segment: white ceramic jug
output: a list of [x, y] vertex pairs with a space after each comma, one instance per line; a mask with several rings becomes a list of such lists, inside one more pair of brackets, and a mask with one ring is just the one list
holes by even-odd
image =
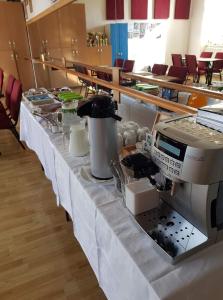
[[82, 122], [70, 126], [70, 137], [69, 148], [69, 152], [75, 156], [85, 156], [89, 151], [89, 144], [87, 136], [87, 132], [85, 128], [85, 124]]

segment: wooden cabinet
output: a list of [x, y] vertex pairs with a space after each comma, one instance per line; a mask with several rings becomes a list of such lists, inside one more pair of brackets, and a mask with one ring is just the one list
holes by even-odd
[[7, 76], [10, 74], [14, 75], [17, 78], [22, 81], [23, 89], [25, 90], [33, 86], [34, 80], [33, 76], [32, 65], [30, 61], [23, 59], [30, 57], [30, 54], [28, 40], [25, 21], [22, 3], [4, 2], [0, 2], [0, 56], [0, 67], [4, 70], [5, 76], [5, 83], [7, 80]]
[[60, 41], [62, 50], [62, 54], [65, 59], [71, 61], [81, 62], [85, 62], [86, 56], [86, 31], [85, 12], [85, 8], [83, 4], [71, 4], [66, 6], [59, 10], [58, 15], [59, 13], [60, 35]]
[[112, 66], [112, 51], [111, 46], [104, 46], [106, 47], [101, 47], [99, 48], [100, 54], [99, 52], [100, 60], [100, 64], [103, 65], [107, 65]]
[[[50, 59], [55, 58], [53, 62], [56, 64], [61, 64], [62, 57], [69, 61], [76, 62], [81, 62], [96, 65], [111, 65], [111, 46], [91, 48], [86, 46], [86, 31], [85, 8], [85, 4], [80, 4], [72, 3], [61, 8], [55, 12], [50, 14], [35, 22], [30, 24], [28, 27], [33, 57], [40, 57], [41, 54], [44, 54], [46, 58]], [[43, 72], [42, 68], [35, 67], [36, 72], [37, 82], [42, 84], [46, 83], [46, 86], [59, 82], [58, 80], [57, 72], [48, 72], [49, 78], [47, 79], [46, 72]], [[45, 77], [41, 82], [40, 76]], [[61, 82], [64, 86], [64, 78]]]
[[43, 46], [42, 41], [40, 35], [39, 29], [38, 22], [35, 22], [28, 25], [28, 29], [29, 37], [31, 48], [31, 53], [33, 58], [39, 58], [41, 53], [43, 53]]
[[57, 11], [55, 12], [50, 14], [43, 18], [38, 21], [38, 25], [40, 34], [40, 38], [43, 45], [48, 49], [60, 48], [60, 41], [59, 26], [58, 13]]
[[94, 65], [98, 65], [98, 66], [102, 65], [106, 65], [111, 66], [112, 61], [111, 52], [111, 46], [104, 46], [102, 47], [87, 47], [86, 54], [87, 60], [86, 60], [88, 64]]
[[25, 56], [29, 56], [30, 54], [28, 40], [27, 35], [26, 24], [25, 22], [23, 9], [22, 5], [15, 5], [15, 3], [12, 3], [9, 8], [10, 13], [11, 17], [10, 18], [8, 27], [10, 34], [10, 38], [12, 45], [11, 45], [13, 49], [15, 49], [18, 54]]
[[64, 48], [69, 48], [76, 49], [80, 46], [82, 46], [86, 45], [86, 29], [85, 12], [85, 8], [83, 4], [72, 4], [65, 6], [58, 11], [59, 25], [60, 39], [61, 47]]
[[8, 10], [8, 3], [1, 2], [0, 5], [0, 43], [0, 50], [10, 50], [11, 48], [9, 32], [8, 27], [10, 18]]
[[80, 62], [86, 62], [86, 51], [87, 47], [81, 46], [77, 48], [79, 49], [65, 48], [62, 49], [62, 54], [65, 59], [69, 61]]

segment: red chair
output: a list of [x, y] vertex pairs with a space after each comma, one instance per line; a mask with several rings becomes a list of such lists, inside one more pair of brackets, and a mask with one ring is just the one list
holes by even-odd
[[[201, 70], [206, 71], [208, 67], [208, 63], [206, 62], [198, 62], [198, 69]], [[202, 52], [200, 55], [201, 58], [211, 58], [213, 53], [214, 52]]]
[[173, 66], [180, 67], [184, 66], [183, 65], [182, 55], [180, 54], [173, 54], [171, 55], [172, 57]]
[[168, 67], [168, 65], [160, 64], [154, 64], [152, 68], [152, 74], [157, 75], [165, 75]]
[[122, 71], [125, 72], [132, 72], [133, 70], [134, 65], [135, 61], [133, 60], [124, 60], [123, 66], [122, 67]]
[[[79, 77], [78, 78], [81, 84], [80, 91], [80, 95], [81, 93], [83, 88], [85, 88], [85, 96], [86, 98], [91, 91], [92, 93], [94, 89], [95, 90], [96, 85], [93, 83], [85, 79], [83, 79]], [[73, 67], [76, 72], [86, 75], [89, 75], [88, 70], [85, 66], [82, 66], [77, 64], [73, 64]]]
[[[96, 71], [96, 74], [97, 78], [105, 81], [111, 82], [112, 80], [112, 75], [110, 74], [104, 73], [106, 72]], [[110, 94], [111, 93], [111, 89], [108, 88], [100, 85], [97, 85], [97, 90], [101, 90], [105, 91]]]
[[[13, 75], [9, 75], [8, 78], [6, 87], [5, 92], [5, 108], [2, 103], [1, 101], [0, 104], [0, 111], [6, 111], [4, 110], [9, 111], [10, 107], [10, 97], [12, 92], [13, 86], [15, 79]], [[3, 94], [2, 96], [4, 96]]]
[[215, 54], [215, 58], [222, 59], [223, 59], [223, 52], [218, 52]]
[[193, 77], [193, 82], [197, 82], [198, 83], [200, 79], [200, 75], [206, 75], [206, 70], [198, 69], [197, 60], [195, 55], [190, 55], [186, 54], [185, 56], [187, 69], [188, 71], [188, 75], [194, 76]]
[[10, 105], [9, 107], [10, 115], [7, 115], [6, 112], [2, 111], [0, 113], [0, 130], [9, 130], [13, 133], [17, 140], [20, 144], [23, 149], [25, 149], [25, 148], [21, 141], [20, 142], [19, 134], [16, 129], [17, 122], [19, 117], [20, 105], [22, 97], [22, 86], [20, 82], [21, 81], [15, 80], [10, 98]]
[[222, 76], [221, 73], [223, 69], [223, 52], [217, 52], [215, 56], [215, 58], [221, 59], [222, 60], [214, 61], [212, 67], [212, 72], [215, 73], [219, 73], [220, 77], [220, 80], [222, 80]]
[[8, 79], [5, 91], [5, 95], [2, 94], [2, 97], [6, 96], [5, 97], [5, 106], [4, 106], [1, 101], [0, 103], [0, 111], [7, 111], [8, 115], [9, 113], [10, 102], [10, 98], [13, 86], [15, 79], [13, 75], [9, 75], [8, 78]]
[[186, 81], [187, 73], [187, 67], [181, 66], [182, 67], [174, 66], [170, 66], [170, 67], [167, 74], [169, 76], [177, 77], [178, 79], [172, 81], [170, 82], [174, 82], [177, 83], [182, 84]]
[[4, 74], [3, 70], [0, 68], [0, 95], [3, 95], [2, 91], [3, 93], [3, 88]]
[[123, 66], [124, 60], [119, 58], [117, 58], [116, 60], [115, 58], [114, 67], [117, 67], [122, 68]]

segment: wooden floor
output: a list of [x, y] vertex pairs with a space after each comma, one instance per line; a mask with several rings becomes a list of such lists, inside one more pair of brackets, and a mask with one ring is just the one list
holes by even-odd
[[33, 152], [22, 150], [10, 132], [0, 131], [0, 138], [0, 177], [0, 300], [8, 299], [25, 300], [45, 299], [49, 300], [57, 299], [80, 300], [84, 299], [93, 300], [99, 300], [106, 299], [102, 291], [99, 287], [95, 276], [82, 250], [73, 235], [72, 222], [67, 223], [63, 209], [56, 206], [55, 197], [52, 191], [51, 184], [45, 177], [38, 160]]

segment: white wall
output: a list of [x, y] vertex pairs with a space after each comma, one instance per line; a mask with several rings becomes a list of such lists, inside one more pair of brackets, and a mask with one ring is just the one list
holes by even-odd
[[199, 55], [201, 51], [201, 40], [202, 30], [202, 26], [204, 11], [205, 0], [194, 0], [192, 1], [191, 14], [191, 21], [189, 33], [188, 49], [188, 53], [191, 54]]
[[[170, 13], [167, 36], [166, 52], [166, 56], [165, 60], [166, 64], [171, 65], [172, 61], [171, 54], [176, 53], [181, 54], [184, 56], [188, 51], [188, 45], [190, 26], [191, 21], [190, 20], [178, 20], [174, 19], [175, 1], [176, 0], [171, 0]], [[191, 0], [194, 1], [198, 1], [196, 0]]]

